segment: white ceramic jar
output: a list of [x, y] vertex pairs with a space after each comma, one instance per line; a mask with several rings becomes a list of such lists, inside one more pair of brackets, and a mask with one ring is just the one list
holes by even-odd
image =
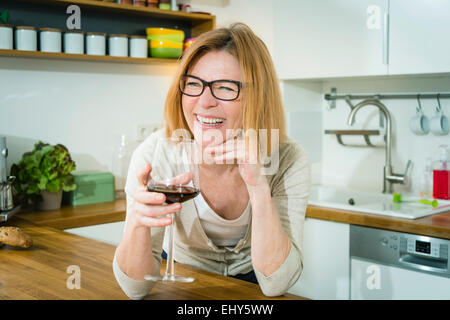
[[106, 53], [106, 34], [104, 33], [93, 32], [89, 32], [87, 33], [86, 34], [86, 53], [89, 55], [105, 55]]
[[69, 30], [64, 33], [64, 52], [68, 54], [84, 54], [84, 34], [82, 31], [78, 30]]
[[145, 36], [142, 36], [134, 35], [130, 37], [130, 42], [129, 40], [130, 46], [130, 57], [139, 58], [147, 58], [148, 48], [148, 41]]
[[61, 34], [61, 30], [56, 28], [41, 28], [40, 31], [40, 51], [43, 52], [61, 52], [62, 43]]
[[15, 32], [15, 40], [16, 48], [17, 50], [30, 51], [36, 51], [37, 49], [37, 30], [35, 27], [27, 26], [17, 26]]
[[13, 49], [13, 29], [12, 25], [6, 24], [0, 24], [0, 49]]
[[125, 34], [110, 34], [109, 37], [109, 56], [127, 57], [128, 55], [128, 36]]

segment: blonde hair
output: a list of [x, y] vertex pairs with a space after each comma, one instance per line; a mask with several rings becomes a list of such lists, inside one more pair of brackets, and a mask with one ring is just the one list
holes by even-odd
[[271, 129], [278, 129], [280, 143], [287, 138], [286, 133], [284, 113], [279, 85], [274, 66], [270, 54], [262, 40], [246, 25], [242, 23], [236, 23], [227, 28], [222, 28], [207, 32], [199, 36], [196, 40], [183, 55], [178, 69], [168, 92], [165, 104], [164, 117], [167, 137], [171, 137], [172, 133], [178, 129], [186, 129], [193, 136], [184, 117], [181, 102], [182, 95], [179, 89], [180, 79], [196, 61], [208, 52], [215, 51], [226, 51], [235, 57], [239, 62], [243, 78], [245, 94], [242, 95], [242, 123], [244, 132], [249, 129], [254, 129], [258, 134], [260, 129], [267, 129], [267, 141], [271, 142]]

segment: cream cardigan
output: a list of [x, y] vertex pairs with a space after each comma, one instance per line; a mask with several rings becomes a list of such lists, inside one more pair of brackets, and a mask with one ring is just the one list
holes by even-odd
[[[268, 276], [262, 274], [253, 268], [251, 258], [251, 219], [245, 235], [234, 248], [217, 247], [206, 235], [199, 220], [197, 210], [193, 200], [183, 203], [181, 213], [175, 215], [176, 222], [174, 252], [174, 257], [177, 262], [224, 275], [235, 275], [254, 271], [260, 287], [264, 294], [268, 296], [275, 296], [284, 294], [299, 278], [303, 268], [302, 247], [303, 229], [305, 214], [310, 188], [310, 167], [307, 155], [296, 143], [289, 141], [279, 146], [279, 167], [275, 174], [265, 176], [270, 186], [273, 203], [282, 225], [292, 244], [288, 256], [282, 265], [275, 272]], [[164, 130], [159, 130], [151, 135], [139, 145], [132, 155], [125, 190], [127, 197], [127, 218], [130, 213], [133, 203], [133, 196], [138, 184], [136, 174], [146, 162], [150, 162], [152, 151], [155, 147], [157, 139], [164, 137]], [[114, 256], [113, 269], [117, 281], [126, 295], [132, 299], [141, 299], [146, 296], [156, 283], [148, 280], [138, 280], [128, 277], [119, 267]], [[154, 258], [158, 264], [155, 269], [159, 272], [163, 242], [165, 228], [150, 228]], [[161, 163], [152, 163], [153, 170], [169, 170], [167, 162], [161, 154]]]

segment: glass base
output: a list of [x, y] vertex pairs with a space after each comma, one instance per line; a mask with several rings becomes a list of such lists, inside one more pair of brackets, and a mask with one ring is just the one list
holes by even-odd
[[156, 281], [169, 282], [180, 282], [189, 283], [194, 281], [195, 279], [191, 277], [179, 276], [173, 275], [155, 276], [151, 276], [147, 275], [143, 277], [146, 280]]

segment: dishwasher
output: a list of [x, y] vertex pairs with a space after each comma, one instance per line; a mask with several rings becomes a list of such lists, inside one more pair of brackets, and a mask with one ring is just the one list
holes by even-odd
[[450, 299], [450, 271], [449, 258], [450, 240], [423, 236], [419, 235], [366, 227], [350, 225], [350, 298], [357, 300], [363, 299], [373, 300], [380, 299], [387, 300], [406, 299], [410, 300], [445, 299]]

